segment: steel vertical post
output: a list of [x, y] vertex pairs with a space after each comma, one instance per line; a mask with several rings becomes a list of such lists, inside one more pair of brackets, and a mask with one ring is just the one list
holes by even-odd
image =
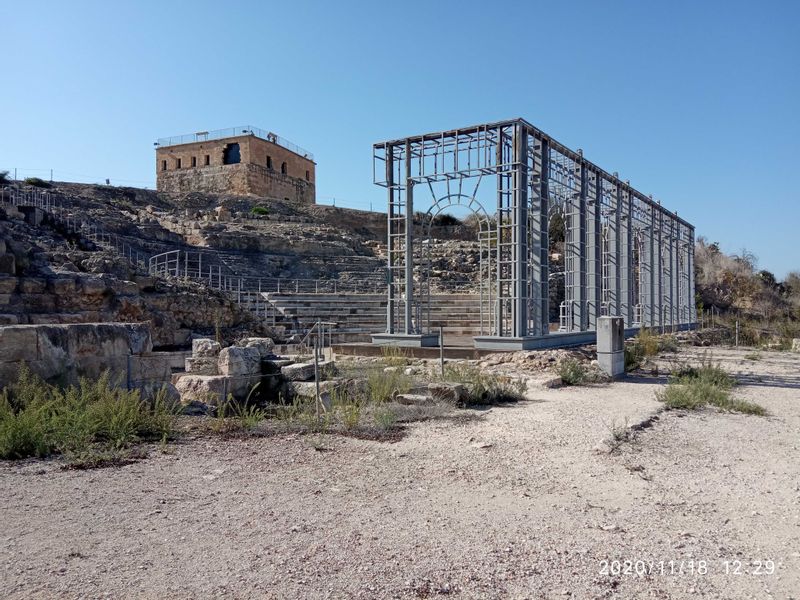
[[573, 331], [576, 327], [580, 332], [588, 329], [588, 321], [586, 287], [586, 267], [587, 263], [586, 244], [586, 212], [587, 178], [586, 170], [583, 161], [579, 161], [577, 175], [579, 190], [576, 198], [569, 198], [572, 205], [568, 226], [571, 231], [571, 247], [565, 250], [574, 254], [573, 260], [577, 260], [578, 270], [577, 279], [573, 281], [572, 299], [574, 303], [572, 307], [572, 320], [569, 324], [569, 330]]
[[527, 131], [520, 124], [516, 124], [514, 128], [513, 160], [514, 196], [514, 290], [513, 327], [512, 336], [517, 337], [525, 337], [528, 333], [528, 318], [527, 313], [528, 291], [528, 283], [527, 279], [528, 271], [528, 214]]
[[596, 329], [597, 319], [600, 315], [600, 307], [602, 300], [602, 245], [599, 189], [602, 184], [601, 175], [594, 173], [586, 180], [592, 182], [592, 193], [587, 198], [587, 226], [586, 230], [587, 236], [586, 251], [587, 257], [586, 261], [587, 267], [587, 307], [588, 319], [587, 324], [589, 329]]
[[621, 247], [620, 232], [620, 205], [617, 185], [613, 183], [613, 192], [609, 191], [612, 194], [611, 213], [608, 217], [608, 257], [607, 261], [608, 267], [608, 275], [607, 279], [608, 291], [608, 316], [619, 316], [619, 297], [620, 285], [619, 260]]
[[618, 202], [620, 206], [620, 245], [621, 249], [619, 273], [620, 277], [619, 316], [623, 317], [625, 327], [631, 327], [633, 319], [633, 272], [632, 263], [633, 251], [632, 228], [632, 216], [631, 195], [628, 189], [620, 189], [618, 185]]
[[414, 334], [413, 313], [413, 268], [414, 264], [413, 251], [413, 181], [411, 177], [411, 151], [410, 142], [406, 140], [405, 157], [406, 193], [405, 238], [405, 334]]
[[697, 321], [695, 292], [694, 255], [694, 229], [690, 227], [688, 236], [687, 253], [688, 254], [687, 259], [686, 266], [688, 274], [689, 322], [693, 324]]
[[656, 317], [652, 325], [659, 328], [664, 326], [663, 319], [664, 315], [663, 308], [664, 273], [663, 250], [663, 219], [662, 214], [658, 209], [654, 209], [655, 215], [655, 221], [657, 225], [655, 241], [656, 252], [655, 256], [656, 260], [656, 272], [655, 301], [653, 307]]
[[386, 273], [387, 295], [387, 311], [386, 315], [387, 325], [387, 333], [391, 334], [395, 333], [395, 294], [393, 276], [393, 263], [394, 253], [392, 232], [394, 212], [394, 196], [395, 192], [394, 185], [394, 149], [391, 144], [386, 147], [385, 164], [388, 199], [387, 222], [387, 266]]
[[531, 288], [537, 304], [535, 317], [530, 334], [535, 336], [549, 334], [549, 284], [548, 249], [549, 243], [548, 236], [549, 222], [547, 173], [548, 169], [549, 153], [548, 145], [546, 140], [540, 140], [541, 161], [537, 162], [534, 155], [534, 171], [531, 188], [533, 202], [531, 220], [532, 247], [530, 252], [531, 260]]

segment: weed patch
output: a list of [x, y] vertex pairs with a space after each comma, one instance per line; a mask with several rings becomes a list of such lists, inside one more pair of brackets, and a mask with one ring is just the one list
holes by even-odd
[[499, 404], [523, 400], [527, 385], [522, 381], [497, 375], [485, 373], [478, 368], [466, 363], [449, 364], [445, 367], [444, 380], [450, 383], [459, 383], [466, 387], [469, 397], [468, 404]]
[[23, 366], [15, 383], [5, 389], [0, 396], [0, 458], [13, 459], [61, 454], [70, 457], [86, 457], [98, 453], [122, 451], [141, 441], [153, 441], [167, 438], [172, 434], [178, 408], [172, 404], [163, 389], [152, 401], [141, 400], [138, 391], [129, 391], [113, 387], [108, 372], [95, 381], [81, 379], [79, 385], [63, 389], [47, 384]]
[[762, 406], [748, 401], [733, 398], [732, 389], [735, 385], [735, 379], [718, 365], [712, 364], [710, 360], [704, 359], [700, 367], [685, 367], [674, 374], [672, 380], [664, 390], [657, 393], [657, 398], [664, 403], [667, 408], [674, 409], [697, 410], [707, 406], [713, 406], [724, 411], [764, 416], [768, 413]]

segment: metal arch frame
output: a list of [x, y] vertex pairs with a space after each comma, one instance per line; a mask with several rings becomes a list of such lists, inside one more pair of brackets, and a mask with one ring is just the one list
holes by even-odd
[[[604, 297], [610, 314], [623, 316], [626, 327], [641, 326], [665, 328], [691, 327], [695, 322], [693, 264], [693, 226], [617, 177], [584, 158], [582, 151], [573, 151], [521, 118], [381, 142], [373, 146], [373, 182], [388, 189], [387, 335], [403, 337], [427, 335], [414, 312], [415, 281], [414, 190], [419, 185], [445, 182], [449, 197], [451, 181], [458, 183], [459, 195], [465, 179], [495, 177], [497, 182], [497, 205], [495, 214], [496, 251], [492, 285], [496, 293], [492, 336], [476, 338], [476, 346], [507, 349], [537, 347], [547, 337], [546, 345], [568, 344], [569, 335], [594, 331]], [[561, 328], [563, 336], [549, 333], [549, 269], [548, 242], [549, 208], [552, 202], [565, 204], [565, 318]], [[604, 258], [602, 241], [604, 232], [608, 241]], [[402, 315], [399, 310], [398, 299], [405, 305]], [[634, 243], [640, 247], [634, 259]]]
[[[425, 214], [426, 235], [421, 248], [424, 262], [424, 269], [420, 284], [422, 300], [418, 305], [417, 323], [425, 322], [425, 328], [430, 332], [431, 312], [431, 288], [430, 288], [432, 229], [434, 219], [445, 210], [454, 206], [465, 207], [478, 217], [479, 229], [478, 237], [479, 251], [479, 314], [481, 335], [490, 334], [494, 331], [495, 323], [492, 309], [494, 288], [490, 276], [492, 269], [492, 243], [496, 241], [495, 230], [491, 229], [491, 219], [484, 206], [474, 197], [481, 182], [479, 180], [471, 197], [460, 192], [448, 194], [437, 199], [431, 186], [431, 193], [435, 201]], [[461, 203], [460, 199], [468, 199]]]

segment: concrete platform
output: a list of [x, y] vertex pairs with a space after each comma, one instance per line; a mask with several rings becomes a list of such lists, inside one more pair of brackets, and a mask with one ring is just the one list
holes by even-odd
[[[350, 343], [346, 344], [336, 344], [332, 346], [334, 355], [340, 355], [370, 357], [378, 357], [383, 356], [385, 346], [368, 343]], [[444, 346], [444, 355], [445, 359], [474, 360], [492, 353], [493, 351], [476, 349], [472, 347], [456, 346]], [[439, 347], [403, 347], [403, 354], [410, 358], [427, 359], [438, 359], [440, 351]]]
[[377, 333], [372, 335], [372, 343], [377, 346], [412, 347], [439, 347], [439, 334], [435, 333], [417, 334]]
[[520, 337], [478, 336], [474, 337], [474, 344], [477, 349], [496, 351], [514, 351], [571, 347], [592, 344], [596, 343], [596, 334], [594, 330], [584, 332], [562, 333], [552, 333], [542, 336]]

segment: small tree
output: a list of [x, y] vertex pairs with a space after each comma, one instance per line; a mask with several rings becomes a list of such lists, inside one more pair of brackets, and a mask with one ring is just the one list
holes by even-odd
[[9, 175], [9, 171], [5, 170], [6, 171], [0, 171], [0, 185], [4, 185], [10, 183]]

